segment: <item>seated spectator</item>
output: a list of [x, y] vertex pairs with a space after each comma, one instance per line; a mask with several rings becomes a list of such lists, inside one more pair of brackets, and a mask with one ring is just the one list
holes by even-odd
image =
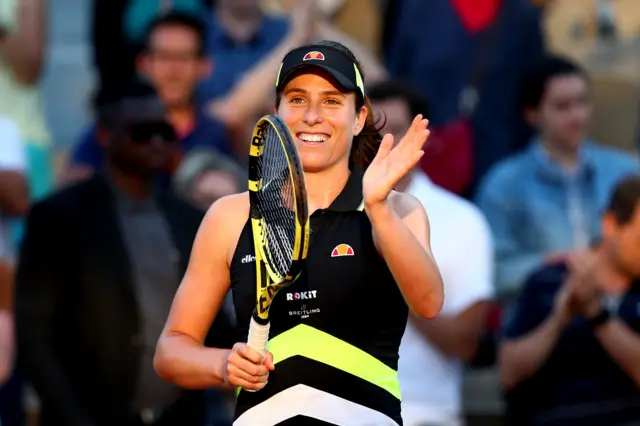
[[217, 0], [212, 12], [207, 14], [205, 20], [207, 27], [207, 54], [214, 59], [215, 66], [212, 72], [200, 88], [200, 96], [204, 99], [216, 99], [224, 97], [236, 84], [244, 73], [255, 65], [285, 38], [289, 30], [289, 21], [284, 18], [264, 14], [261, 9], [259, 0]]
[[[434, 256], [440, 268], [446, 296], [441, 314], [435, 319], [423, 320], [411, 315], [401, 343], [398, 372], [402, 395], [402, 415], [405, 426], [454, 426], [463, 424], [461, 395], [463, 364], [473, 359], [486, 326], [489, 303], [492, 296], [492, 245], [489, 227], [479, 209], [466, 200], [437, 186], [418, 167], [407, 175], [396, 189], [412, 194], [425, 206], [431, 226], [431, 243]], [[391, 133], [397, 142], [401, 139], [417, 114], [427, 114], [425, 103], [413, 88], [393, 83], [384, 83], [370, 88], [368, 92], [374, 111], [382, 113], [385, 119], [383, 131]]]
[[500, 353], [500, 374], [510, 402], [508, 424], [516, 426], [617, 426], [638, 424], [640, 416], [640, 256], [640, 178], [637, 174], [618, 183], [601, 220], [602, 240], [594, 249], [571, 255], [563, 261], [540, 268], [527, 279], [517, 302], [513, 316], [507, 324]]
[[477, 194], [477, 203], [486, 215], [493, 232], [496, 249], [498, 295], [507, 302], [516, 296], [525, 278], [546, 261], [564, 253], [587, 248], [599, 235], [599, 217], [615, 184], [623, 177], [640, 170], [637, 160], [622, 151], [600, 145], [585, 137], [591, 114], [588, 77], [582, 69], [565, 59], [552, 57], [545, 60], [529, 74], [523, 83], [522, 101], [525, 116], [537, 131], [537, 135], [525, 150], [500, 162], [488, 173]]
[[10, 219], [25, 215], [29, 206], [29, 194], [26, 176], [27, 170], [27, 159], [26, 148], [16, 125], [11, 121], [5, 118], [0, 118], [0, 423], [4, 426], [21, 426], [24, 421], [24, 414], [22, 410], [22, 384], [14, 369], [15, 344], [14, 340], [13, 299], [15, 248], [9, 224]]
[[128, 85], [136, 73], [136, 58], [144, 48], [146, 35], [149, 26], [158, 16], [170, 12], [180, 12], [198, 15], [206, 10], [202, 0], [128, 0], [124, 1], [102, 0], [92, 0], [91, 5], [91, 39], [93, 59], [93, 63], [96, 73], [96, 97], [101, 98], [111, 92], [119, 92]]
[[[207, 414], [203, 392], [184, 390], [161, 380], [153, 370], [153, 354], [176, 291], [185, 272], [194, 239], [204, 213], [154, 185], [155, 177], [164, 167], [177, 137], [165, 119], [166, 111], [157, 96], [140, 96], [140, 91], [132, 89], [101, 107], [98, 134], [107, 159], [104, 170], [34, 205], [28, 216], [25, 236], [18, 266], [16, 293], [16, 317], [19, 360], [42, 403], [41, 426], [62, 425], [130, 426], [153, 424], [169, 426], [202, 425]], [[215, 320], [208, 341], [217, 346], [230, 347], [232, 330], [223, 311]]]
[[187, 154], [178, 168], [174, 176], [173, 183], [174, 191], [205, 211], [218, 199], [225, 196], [241, 192], [247, 187], [247, 172], [234, 161], [218, 152], [210, 150], [194, 150]]
[[39, 85], [41, 78], [46, 51], [47, 32], [46, 28], [46, 0], [2, 0], [0, 8], [0, 117], [5, 117], [11, 120], [17, 125], [26, 148], [27, 174], [31, 196], [37, 198], [46, 195], [53, 185], [53, 165], [54, 161], [49, 130], [46, 124]]
[[[168, 172], [174, 170], [180, 160], [182, 154], [196, 147], [207, 147], [216, 149], [225, 154], [231, 155], [229, 140], [223, 124], [203, 114], [196, 102], [194, 92], [198, 83], [211, 72], [211, 63], [204, 53], [204, 26], [198, 19], [186, 14], [175, 12], [157, 18], [151, 25], [146, 40], [146, 50], [140, 57], [138, 63], [139, 72], [150, 81], [162, 99], [167, 109], [167, 119], [173, 126], [180, 139], [178, 154], [171, 162]], [[103, 165], [105, 156], [97, 137], [96, 125], [89, 129], [76, 146], [71, 161], [71, 168], [68, 172], [67, 179], [73, 179], [85, 177]]]

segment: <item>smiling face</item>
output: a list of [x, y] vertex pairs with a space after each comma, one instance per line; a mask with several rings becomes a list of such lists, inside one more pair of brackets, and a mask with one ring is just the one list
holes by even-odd
[[359, 134], [364, 126], [368, 110], [363, 106], [356, 111], [356, 96], [352, 93], [343, 93], [329, 75], [319, 70], [313, 70], [292, 78], [283, 88], [277, 111], [278, 115], [285, 121], [294, 138], [305, 172], [318, 172], [340, 165], [347, 167], [353, 138]]

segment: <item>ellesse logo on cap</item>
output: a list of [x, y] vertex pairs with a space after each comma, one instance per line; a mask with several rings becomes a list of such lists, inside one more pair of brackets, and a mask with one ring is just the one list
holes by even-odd
[[354, 255], [354, 251], [352, 247], [350, 245], [342, 243], [337, 246], [332, 250], [331, 257], [352, 256]]
[[303, 61], [312, 60], [325, 60], [325, 58], [324, 54], [318, 51], [312, 51], [310, 52], [309, 52], [303, 57]]

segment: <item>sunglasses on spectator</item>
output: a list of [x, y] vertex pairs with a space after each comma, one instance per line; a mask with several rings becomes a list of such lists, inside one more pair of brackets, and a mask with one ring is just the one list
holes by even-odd
[[177, 141], [177, 137], [174, 128], [169, 123], [162, 121], [155, 122], [146, 122], [132, 123], [126, 126], [125, 132], [132, 142], [138, 144], [145, 144], [150, 142], [156, 138], [158, 138], [165, 142], [171, 143]]

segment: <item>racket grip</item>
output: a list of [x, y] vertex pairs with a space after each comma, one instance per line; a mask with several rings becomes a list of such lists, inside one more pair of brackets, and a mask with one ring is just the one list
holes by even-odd
[[[266, 355], [267, 350], [266, 348], [269, 335], [270, 323], [263, 325], [260, 324], [252, 317], [250, 322], [248, 340], [248, 345], [262, 355], [263, 359]], [[250, 392], [255, 392], [255, 390], [247, 389], [243, 390]]]
[[267, 343], [269, 336], [270, 323], [263, 325], [260, 324], [252, 317], [250, 322], [248, 340], [248, 345], [261, 354], [263, 358], [266, 356], [267, 349]]

